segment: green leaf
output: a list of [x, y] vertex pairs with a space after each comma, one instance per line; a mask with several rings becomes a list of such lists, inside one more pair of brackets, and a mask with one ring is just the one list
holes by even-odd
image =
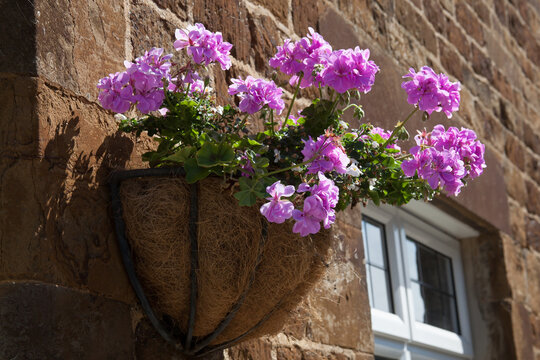
[[195, 148], [191, 146], [185, 146], [187, 147], [183, 147], [178, 151], [171, 155], [164, 158], [163, 160], [181, 163], [185, 162], [194, 152]]
[[198, 165], [204, 167], [212, 167], [218, 165], [226, 165], [234, 160], [234, 152], [233, 148], [229, 145], [224, 143], [216, 144], [209, 143], [205, 143], [199, 151], [197, 152], [196, 157]]
[[258, 179], [250, 179], [245, 177], [239, 178], [240, 191], [234, 194], [234, 197], [239, 200], [239, 206], [253, 206], [256, 202], [257, 198], [264, 198], [266, 192], [263, 183]]
[[186, 181], [191, 184], [201, 180], [205, 178], [210, 174], [210, 170], [199, 166], [196, 159], [192, 158], [186, 160], [184, 164], [184, 168], [186, 172]]

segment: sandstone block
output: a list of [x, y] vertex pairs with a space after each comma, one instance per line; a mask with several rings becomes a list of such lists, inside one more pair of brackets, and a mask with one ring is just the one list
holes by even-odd
[[485, 42], [484, 37], [484, 32], [483, 27], [476, 13], [471, 10], [464, 0], [456, 1], [456, 17], [458, 21], [465, 30], [467, 34], [475, 39], [480, 45], [484, 45]]
[[96, 86], [98, 80], [107, 74], [118, 71], [122, 68], [125, 55], [125, 39], [126, 27], [123, 2], [102, 0], [83, 2], [67, 0], [61, 0], [53, 2], [44, 0], [35, 0], [34, 4], [36, 13], [36, 57], [38, 73], [49, 80], [90, 99], [96, 99], [98, 92]]
[[38, 283], [2, 283], [0, 287], [0, 358], [7, 359], [19, 358], [24, 359], [125, 359], [133, 359], [133, 351], [130, 310], [129, 306], [123, 303], [55, 285]]
[[251, 43], [251, 36], [247, 16], [247, 11], [243, 2], [239, 0], [207, 0], [203, 1], [196, 1], [193, 7], [193, 15], [194, 21], [203, 23], [209, 30], [222, 32], [224, 40], [233, 44], [234, 46], [231, 50], [231, 54], [237, 59], [247, 63], [249, 59]]

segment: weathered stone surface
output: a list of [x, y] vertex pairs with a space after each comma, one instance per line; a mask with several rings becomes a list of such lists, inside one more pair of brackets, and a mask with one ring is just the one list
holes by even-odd
[[470, 9], [467, 3], [463, 0], [456, 1], [456, 6], [455, 10], [457, 19], [468, 35], [475, 39], [480, 45], [484, 44], [483, 28], [481, 23], [475, 13], [475, 12]]
[[[468, 58], [470, 53], [470, 43], [461, 26], [455, 22], [452, 18], [448, 17], [445, 20], [445, 34], [447, 38], [450, 42], [462, 55]], [[445, 58], [447, 57], [441, 54], [441, 60], [447, 59]]]
[[527, 280], [528, 286], [527, 290], [531, 300], [529, 303], [529, 305], [536, 314], [540, 314], [540, 302], [533, 299], [539, 299], [540, 295], [540, 253], [535, 251], [527, 251], [526, 254]]
[[131, 332], [130, 306], [116, 301], [51, 284], [31, 283], [9, 283], [0, 283], [0, 358], [5, 359], [19, 358], [24, 359], [133, 359], [133, 340]]
[[512, 290], [512, 298], [518, 301], [522, 302], [526, 301], [527, 293], [527, 279], [528, 275], [524, 258], [519, 245], [517, 246], [511, 238], [505, 236], [503, 238], [504, 254], [505, 254], [504, 258], [506, 274], [510, 286]]
[[[355, 259], [355, 256], [363, 258], [363, 250], [361, 244], [361, 230], [346, 224], [339, 224], [337, 234], [338, 240], [334, 248], [336, 260], [330, 263], [326, 275], [319, 285], [309, 294], [308, 302], [311, 316], [308, 322], [307, 334], [309, 338], [315, 341], [368, 352], [373, 350], [369, 304], [365, 276], [365, 268], [360, 259]], [[348, 329], [346, 332], [341, 329]]]
[[2, 30], [0, 33], [0, 68], [2, 72], [11, 73], [24, 73], [33, 76], [37, 75], [36, 60], [36, 39], [35, 24], [36, 22], [34, 6], [36, 1], [31, 0], [22, 2], [6, 0], [2, 0], [0, 3], [2, 10], [0, 13], [0, 22], [2, 25]]
[[125, 56], [125, 39], [126, 25], [124, 14], [123, 2], [102, 0], [95, 0], [82, 2], [67, 0], [50, 1], [44, 0], [34, 0], [36, 15], [36, 58], [38, 74], [64, 87], [89, 98], [95, 99], [98, 92], [96, 86], [98, 80], [108, 74], [122, 69]]
[[527, 246], [528, 246], [530, 250], [533, 250], [540, 253], [540, 223], [532, 217], [528, 219], [526, 227]]
[[36, 81], [28, 77], [11, 76], [7, 77], [0, 77], [0, 117], [2, 120], [0, 123], [0, 154], [5, 157], [11, 157], [11, 158], [36, 155], [38, 146], [37, 137], [37, 120], [34, 105], [36, 93]]
[[302, 360], [302, 354], [298, 348], [294, 347], [277, 347], [276, 350], [277, 360]]
[[228, 353], [231, 358], [237, 360], [272, 360], [271, 349], [271, 345], [263, 340], [253, 340], [236, 346], [228, 350]]
[[254, 60], [256, 70], [264, 74], [266, 77], [271, 78], [276, 71], [268, 65], [269, 59], [275, 55], [278, 46], [282, 45], [282, 39], [279, 31], [276, 25], [269, 16], [262, 15], [258, 16], [250, 14], [248, 18], [251, 37], [251, 43], [252, 47], [251, 51], [251, 55]]
[[[173, 45], [175, 40], [175, 30], [182, 27], [180, 23], [174, 23], [162, 18], [158, 12], [146, 4], [140, 2], [131, 6], [130, 13], [130, 26], [132, 50], [132, 57], [135, 58], [142, 55], [153, 47], [157, 47], [164, 48], [165, 52], [174, 54], [175, 61], [183, 60], [183, 58], [179, 57], [180, 53], [175, 50]], [[164, 6], [178, 6], [173, 4], [182, 2], [171, 1], [160, 3]]]
[[295, 32], [301, 36], [305, 36], [308, 32], [308, 28], [312, 27], [317, 30], [317, 21], [321, 12], [323, 7], [321, 3], [317, 2], [308, 2], [301, 0], [292, 0], [292, 5], [291, 7], [293, 23]]
[[[183, 1], [169, 0], [153, 0], [158, 6], [162, 8], [171, 10], [179, 19], [184, 21], [187, 20], [188, 15], [187, 12], [188, 10], [187, 3]], [[154, 27], [158, 27], [155, 24]]]
[[532, 334], [533, 334], [532, 325], [530, 321], [530, 313], [521, 302], [514, 301], [512, 305], [512, 322], [514, 337], [516, 344], [516, 359], [521, 360], [534, 359], [533, 340]]
[[532, 212], [538, 215], [540, 215], [540, 189], [539, 189], [537, 184], [531, 181], [526, 181], [526, 185], [528, 197], [526, 204], [528, 211]]
[[0, 180], [0, 198], [1, 204], [0, 279], [33, 279], [86, 289], [127, 301], [132, 301], [131, 289], [120, 260], [109, 212], [109, 194], [107, 179], [111, 170], [116, 168], [141, 167], [141, 148], [134, 150], [133, 139], [117, 133], [112, 115], [99, 109], [98, 105], [89, 103], [67, 92], [53, 88], [42, 82], [37, 82], [36, 89], [38, 99], [33, 107], [40, 125], [32, 133], [32, 142], [35, 149], [27, 157], [12, 158], [4, 154], [0, 159], [0, 166], [3, 175]]
[[206, 25], [209, 30], [222, 32], [224, 40], [234, 45], [230, 53], [236, 58], [248, 63], [250, 52], [251, 36], [247, 16], [247, 11], [243, 2], [239, 0], [205, 0], [203, 1], [195, 1], [193, 8], [193, 18], [195, 22], [200, 22]]
[[437, 54], [437, 39], [434, 32], [426, 18], [416, 11], [416, 7], [411, 6], [408, 1], [396, 1], [396, 18], [403, 26], [415, 36], [426, 49], [434, 54]]
[[289, 5], [288, 0], [254, 0], [255, 3], [269, 10], [277, 19], [279, 21], [286, 26], [288, 25]]

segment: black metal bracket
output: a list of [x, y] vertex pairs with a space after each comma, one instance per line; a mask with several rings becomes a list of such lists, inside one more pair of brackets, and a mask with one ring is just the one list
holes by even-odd
[[198, 183], [190, 185], [189, 224], [190, 258], [190, 308], [187, 333], [183, 334], [180, 330], [167, 325], [164, 321], [159, 319], [152, 307], [136, 274], [131, 249], [126, 237], [126, 228], [123, 216], [123, 210], [119, 191], [122, 180], [144, 177], [174, 177], [185, 176], [184, 168], [152, 168], [150, 169], [143, 169], [120, 171], [112, 173], [109, 181], [111, 194], [113, 216], [117, 238], [124, 266], [132, 286], [146, 315], [158, 333], [184, 355], [198, 357], [230, 347], [250, 334], [262, 325], [280, 306], [285, 297], [276, 304], [273, 309], [251, 328], [238, 337], [217, 345], [210, 345], [227, 327], [234, 318], [244, 301], [254, 281], [268, 235], [268, 222], [261, 217], [262, 230], [261, 239], [259, 243], [259, 251], [255, 265], [246, 288], [221, 322], [212, 333], [204, 337], [194, 337], [193, 333], [197, 312], [197, 306], [198, 289], [197, 285], [198, 255]]

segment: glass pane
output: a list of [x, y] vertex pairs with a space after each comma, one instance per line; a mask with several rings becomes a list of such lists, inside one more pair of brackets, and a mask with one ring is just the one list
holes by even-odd
[[428, 288], [423, 289], [427, 318], [425, 322], [431, 325], [454, 332], [458, 332], [457, 319], [455, 308], [454, 299], [449, 296]]
[[373, 302], [372, 306], [377, 309], [389, 312], [392, 312], [390, 297], [390, 292], [389, 290], [387, 273], [385, 271], [373, 266], [369, 266], [371, 274], [371, 286], [373, 293]]
[[370, 307], [374, 307], [373, 295], [373, 291], [371, 286], [371, 274], [370, 267], [368, 264], [366, 267], [366, 280], [367, 284], [368, 294], [369, 299]]
[[384, 243], [384, 235], [383, 228], [375, 225], [369, 222], [364, 221], [365, 225], [365, 236], [367, 240], [367, 244], [369, 256], [369, 262], [370, 264], [378, 266], [382, 268], [386, 268], [385, 260]]
[[452, 263], [450, 258], [412, 239], [407, 238], [407, 257], [411, 282], [411, 290], [413, 299], [415, 316], [416, 321], [425, 323], [458, 333], [460, 332], [458, 318], [453, 278]]
[[416, 244], [418, 249], [417, 253], [419, 257], [418, 265], [418, 269], [420, 273], [420, 280], [425, 283], [430, 285], [436, 288], [440, 288], [439, 279], [439, 260], [435, 253], [430, 249], [424, 246]]
[[412, 282], [411, 283], [411, 289], [413, 298], [414, 310], [415, 317], [416, 321], [426, 323], [425, 316], [425, 308], [422, 291], [421, 292], [421, 287], [418, 283]]
[[451, 295], [455, 294], [454, 293], [454, 288], [452, 271], [451, 260], [449, 258], [439, 255], [440, 259], [439, 264], [439, 268], [440, 280], [441, 290], [442, 290]]
[[406, 247], [407, 265], [409, 269], [409, 275], [411, 279], [415, 280], [419, 280], [419, 273], [418, 269], [419, 267], [417, 251], [416, 243], [407, 239], [406, 243]]

